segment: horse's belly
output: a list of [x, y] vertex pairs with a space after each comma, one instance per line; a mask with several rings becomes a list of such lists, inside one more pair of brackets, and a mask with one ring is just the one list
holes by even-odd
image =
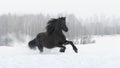
[[46, 38], [48, 39], [45, 39], [43, 43], [42, 43], [44, 47], [49, 48], [53, 48], [56, 46], [55, 42], [56, 43], [54, 40], [50, 39]]
[[42, 34], [40, 34], [38, 38], [39, 38], [39, 41], [42, 46], [48, 48], [53, 48], [57, 46], [57, 44], [56, 46], [57, 42], [54, 36], [55, 35], [47, 35], [44, 33]]
[[43, 46], [47, 48], [54, 48], [55, 46], [55, 44], [50, 42], [47, 43], [43, 45]]

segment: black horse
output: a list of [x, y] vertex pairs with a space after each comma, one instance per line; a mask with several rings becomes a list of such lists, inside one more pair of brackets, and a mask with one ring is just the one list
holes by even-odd
[[42, 51], [43, 53], [43, 47], [49, 48], [50, 49], [56, 47], [60, 47], [60, 49], [61, 47], [60, 52], [65, 52], [66, 47], [63, 45], [71, 44], [73, 48], [73, 50], [77, 53], [78, 52], [76, 46], [72, 43], [74, 42], [66, 40], [66, 38], [62, 31], [63, 31], [67, 32], [68, 30], [67, 26], [66, 25], [66, 18], [65, 17], [61, 17], [57, 19], [55, 19], [55, 18], [48, 21], [46, 29], [46, 32], [40, 33], [37, 35], [35, 39], [31, 40], [28, 44], [31, 49], [33, 49], [37, 46], [41, 53]]

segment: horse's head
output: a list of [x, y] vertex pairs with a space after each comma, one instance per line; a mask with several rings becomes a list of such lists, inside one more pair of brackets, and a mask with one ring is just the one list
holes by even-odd
[[68, 32], [68, 27], [66, 25], [66, 17], [61, 17], [59, 18], [58, 19], [58, 23], [60, 28], [66, 32]]
[[66, 18], [65, 17], [61, 17], [57, 19], [54, 18], [48, 21], [47, 26], [47, 32], [50, 34], [54, 32], [61, 32], [63, 29], [66, 33], [68, 31], [68, 27], [66, 25]]

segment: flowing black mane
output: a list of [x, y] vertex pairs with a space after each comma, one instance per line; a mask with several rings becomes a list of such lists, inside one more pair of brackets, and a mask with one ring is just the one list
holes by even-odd
[[51, 34], [54, 30], [55, 28], [55, 24], [57, 21], [57, 19], [53, 19], [55, 18], [51, 19], [50, 22], [49, 20], [46, 27], [47, 33]]

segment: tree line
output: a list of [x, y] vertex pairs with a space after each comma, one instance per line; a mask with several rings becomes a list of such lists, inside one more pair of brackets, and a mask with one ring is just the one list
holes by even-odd
[[[67, 37], [72, 39], [73, 38], [78, 38], [82, 35], [111, 35], [120, 34], [120, 19], [118, 16], [117, 18], [113, 17], [112, 18], [104, 16], [95, 16], [88, 18], [87, 18], [83, 20], [83, 18], [78, 18], [73, 14], [67, 14], [69, 15], [65, 15], [67, 19], [66, 18], [67, 25], [69, 29], [69, 32], [67, 33], [65, 33]], [[0, 36], [1, 36], [11, 33], [15, 33], [16, 35], [20, 34], [24, 34], [32, 36], [36, 36], [37, 34], [46, 30], [45, 28], [48, 21], [49, 20], [54, 17], [49, 15], [45, 15], [41, 14], [35, 15], [31, 14], [30, 16], [30, 14], [26, 15], [22, 15], [8, 14], [4, 14], [6, 15], [1, 15], [0, 18]], [[60, 15], [56, 16], [56, 17], [60, 17], [58, 16]]]

